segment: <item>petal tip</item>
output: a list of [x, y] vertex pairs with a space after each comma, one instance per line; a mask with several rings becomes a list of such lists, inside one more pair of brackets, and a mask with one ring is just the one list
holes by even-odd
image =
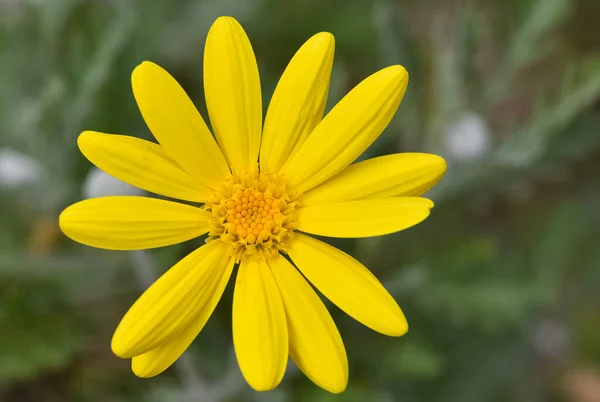
[[229, 22], [237, 22], [237, 21], [234, 17], [226, 15], [224, 16], [220, 16], [217, 18], [216, 19], [214, 23], [220, 22], [218, 23]]
[[61, 212], [58, 218], [58, 224], [60, 229], [64, 232], [66, 227], [66, 216], [68, 216], [68, 213], [69, 207], [67, 207]]
[[83, 141], [89, 140], [94, 134], [94, 132], [89, 130], [84, 130], [86, 131], [81, 132], [77, 139], [78, 144], [79, 144]]
[[401, 318], [400, 316], [398, 322], [396, 322], [393, 328], [390, 332], [385, 335], [388, 335], [394, 337], [400, 337], [404, 335], [408, 332], [408, 324], [403, 314]]
[[434, 166], [438, 171], [440, 176], [444, 175], [447, 169], [447, 164], [446, 160], [442, 157], [438, 155], [432, 154], [430, 154], [432, 158], [432, 161]]
[[148, 60], [145, 60], [141, 62], [137, 67], [150, 68], [161, 68], [159, 65], [153, 62]]
[[391, 85], [397, 87], [401, 89], [405, 89], [408, 83], [409, 76], [407, 70], [403, 66], [399, 65], [393, 65], [382, 69], [375, 73], [381, 81], [386, 82], [386, 85]]
[[145, 69], [150, 67], [155, 63], [153, 63], [149, 61], [142, 61], [141, 63], [136, 66], [133, 70], [132, 75], [137, 75]]
[[253, 378], [251, 379], [244, 376], [249, 386], [253, 389], [258, 392], [263, 392], [270, 391], [276, 388], [280, 383], [282, 378], [278, 378], [274, 379], [266, 377], [260, 379], [258, 378]]
[[338, 384], [336, 384], [325, 389], [333, 394], [339, 394], [345, 391], [347, 387], [347, 378], [346, 381], [342, 383]]
[[113, 353], [117, 356], [121, 358], [131, 358], [135, 355], [131, 353], [131, 348], [129, 344], [125, 341], [120, 333], [119, 328], [117, 328], [111, 340], [111, 349]]
[[326, 381], [315, 382], [318, 386], [327, 391], [333, 394], [339, 394], [345, 391], [347, 387], [348, 381], [348, 371], [346, 365], [346, 369], [342, 372], [336, 373], [339, 375], [333, 376]]
[[144, 360], [133, 357], [131, 363], [131, 367], [132, 371], [137, 377], [142, 378], [150, 378], [154, 377], [163, 371], [156, 370], [156, 368], [151, 365], [147, 364]]
[[234, 17], [230, 16], [221, 16], [216, 19], [212, 25], [209, 30], [209, 34], [213, 29], [223, 29], [221, 28], [229, 29], [242, 28], [241, 25]]
[[402, 77], [408, 77], [408, 73], [405, 67], [401, 65], [397, 64], [398, 65], [392, 65], [386, 68], [386, 70], [390, 70], [389, 71]]
[[93, 145], [94, 141], [102, 137], [104, 134], [92, 131], [86, 130], [79, 135], [77, 139], [77, 144], [80, 151], [87, 158], [86, 152], [84, 151], [88, 150], [88, 146]]
[[126, 350], [121, 342], [117, 341], [114, 336], [111, 342], [111, 349], [113, 353], [117, 356], [121, 358], [127, 358], [127, 355]]
[[143, 79], [143, 76], [148, 73], [152, 70], [163, 70], [160, 66], [150, 61], [143, 61], [135, 67], [132, 72], [131, 79], [132, 83], [135, 88], [135, 83]]
[[313, 36], [310, 40], [311, 40], [324, 43], [328, 45], [333, 45], [335, 41], [335, 38], [333, 34], [329, 32], [323, 31], [313, 35]]
[[401, 308], [394, 300], [393, 305], [389, 303], [387, 312], [386, 312], [384, 321], [380, 321], [378, 327], [372, 327], [370, 328], [384, 335], [394, 337], [400, 337], [404, 335], [408, 332], [408, 323], [404, 314]]
[[319, 32], [311, 38], [317, 46], [322, 48], [325, 56], [325, 60], [329, 60], [330, 63], [332, 63], [333, 57], [335, 50], [335, 39], [334, 35], [328, 32]]
[[73, 234], [71, 230], [72, 228], [71, 224], [73, 223], [73, 213], [75, 206], [80, 203], [76, 203], [69, 206], [63, 210], [60, 214], [58, 218], [58, 225], [61, 231], [68, 237], [73, 240], [78, 241], [73, 238]]

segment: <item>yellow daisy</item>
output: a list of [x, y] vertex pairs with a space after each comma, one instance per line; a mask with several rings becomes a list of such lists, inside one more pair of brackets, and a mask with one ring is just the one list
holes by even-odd
[[163, 196], [198, 204], [192, 205], [154, 198], [119, 196], [89, 199], [67, 207], [60, 216], [60, 227], [67, 236], [85, 245], [114, 250], [138, 250], [179, 243], [208, 233], [208, 242], [172, 267], [142, 294], [120, 322], [112, 341], [112, 350], [119, 357], [132, 359], [132, 372], [141, 377], [156, 376], [175, 362], [203, 328], [217, 304], [234, 269], [238, 265], [233, 304], [233, 339], [238, 363], [246, 381], [257, 391], [276, 388], [284, 374], [289, 355], [312, 382], [333, 393], [343, 392], [348, 380], [348, 363], [342, 339], [328, 311], [307, 281], [346, 313], [368, 327], [385, 335], [402, 336], [408, 329], [402, 310], [379, 282], [361, 263], [343, 252], [306, 234], [347, 238], [377, 236], [402, 230], [423, 221], [434, 204], [420, 195], [437, 183], [445, 172], [445, 160], [435, 155], [414, 153], [386, 155], [350, 165], [380, 135], [398, 108], [409, 78], [404, 68], [397, 65], [382, 69], [359, 83], [323, 118], [334, 54], [334, 38], [330, 33], [320, 32], [309, 39], [292, 58], [275, 89], [263, 123], [262, 102], [258, 68], [252, 48], [243, 28], [231, 17], [220, 17], [209, 30], [204, 52], [204, 88], [213, 136], [189, 97], [173, 77], [155, 63], [143, 62], [132, 73], [133, 92], [142, 116], [159, 144], [131, 137], [86, 131], [77, 139], [80, 150], [91, 162], [113, 176], [138, 187]]

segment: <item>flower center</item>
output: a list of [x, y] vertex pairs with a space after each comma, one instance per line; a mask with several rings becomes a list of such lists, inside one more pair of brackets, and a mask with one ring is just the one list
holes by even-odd
[[218, 238], [231, 244], [233, 254], [238, 262], [244, 258], [261, 258], [268, 255], [274, 255], [283, 247], [285, 242], [292, 236], [292, 232], [296, 225], [295, 209], [297, 204], [294, 200], [293, 191], [289, 190], [284, 180], [277, 175], [272, 174], [251, 173], [242, 175], [234, 175], [224, 181], [222, 187], [203, 208], [212, 214], [211, 226], [208, 242]]

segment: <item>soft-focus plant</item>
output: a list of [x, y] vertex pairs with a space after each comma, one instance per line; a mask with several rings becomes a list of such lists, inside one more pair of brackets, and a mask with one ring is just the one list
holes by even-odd
[[[40, 167], [34, 181], [0, 189], [0, 400], [9, 402], [31, 399], [46, 401], [124, 401], [205, 400], [326, 401], [330, 399], [289, 368], [279, 391], [257, 397], [244, 385], [230, 352], [231, 294], [225, 295], [206, 331], [195, 342], [185, 360], [159, 379], [141, 382], [132, 380], [127, 363], [114, 362], [106, 345], [121, 316], [150, 280], [202, 242], [139, 255], [94, 251], [65, 242], [56, 227], [58, 211], [81, 197], [89, 166], [77, 152], [75, 138], [85, 128], [142, 135], [147, 132], [130, 93], [129, 72], [145, 58], [164, 64], [184, 85], [199, 109], [203, 112], [201, 69], [203, 37], [217, 15], [233, 15], [244, 24], [255, 45], [265, 103], [292, 52], [312, 33], [325, 29], [336, 36], [336, 60], [330, 92], [330, 106], [370, 72], [391, 64], [403, 64], [411, 74], [410, 85], [398, 115], [364, 157], [396, 152], [429, 152], [443, 154], [449, 160], [448, 173], [438, 190], [428, 194], [436, 203], [435, 218], [406, 234], [334, 243], [374, 270], [402, 306], [411, 325], [408, 335], [398, 341], [373, 334], [331, 309], [349, 352], [352, 380], [341, 400], [426, 401], [548, 400], [564, 393], [573, 400], [585, 394], [584, 385], [600, 381], [593, 368], [600, 364], [596, 339], [600, 335], [598, 301], [600, 255], [598, 251], [600, 190], [598, 180], [600, 70], [599, 11], [593, 0], [434, 1], [386, 0], [357, 1], [256, 0], [50, 1], [0, 0], [0, 147], [34, 159]], [[474, 148], [469, 136], [453, 133], [460, 141], [451, 146], [448, 135], [465, 116], [474, 116], [488, 132], [486, 151], [476, 158], [451, 157], [454, 151]]]

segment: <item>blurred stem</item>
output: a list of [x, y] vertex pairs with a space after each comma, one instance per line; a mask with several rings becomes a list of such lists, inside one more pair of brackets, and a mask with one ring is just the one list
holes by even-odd
[[531, 166], [539, 161], [543, 156], [551, 139], [558, 134], [583, 111], [596, 101], [600, 93], [600, 61], [595, 58], [590, 58], [567, 66], [567, 71], [575, 71], [584, 78], [576, 85], [568, 83], [562, 86], [566, 87], [559, 96], [559, 101], [544, 107], [540, 107], [530, 124], [513, 133], [497, 148], [495, 158], [500, 164], [512, 166], [516, 165]]
[[[152, 260], [147, 252], [143, 250], [130, 251], [130, 260], [141, 288], [146, 289], [157, 279], [157, 270]], [[175, 367], [178, 372], [178, 375], [185, 388], [192, 388], [196, 390], [205, 388], [204, 382], [194, 366], [194, 362], [189, 352], [185, 352], [175, 363]]]
[[506, 53], [498, 70], [487, 87], [485, 96], [488, 107], [505, 98], [508, 92], [512, 88], [511, 84], [520, 70], [527, 65], [543, 56], [548, 49], [540, 46], [539, 41], [541, 37], [562, 22], [568, 14], [569, 0], [536, 0], [532, 5], [526, 19], [520, 23], [517, 31], [510, 43]]
[[95, 107], [97, 96], [110, 76], [111, 69], [117, 56], [122, 53], [128, 44], [128, 40], [136, 23], [135, 12], [132, 2], [122, 2], [115, 6], [116, 17], [113, 23], [104, 31], [104, 38], [86, 72], [77, 90], [73, 100], [66, 114], [69, 118], [65, 124], [64, 133], [64, 140], [67, 145], [71, 144], [74, 132], [78, 131]]
[[[373, 3], [372, 10], [372, 21], [378, 35], [378, 42], [382, 64], [386, 65], [399, 64], [405, 66], [410, 74], [417, 73], [417, 83], [419, 79], [417, 71], [418, 62], [416, 64], [410, 49], [416, 46], [414, 42], [406, 32], [407, 28], [401, 24], [398, 16], [401, 12], [398, 5], [389, 0], [378, 0]], [[422, 128], [419, 118], [418, 107], [419, 97], [416, 91], [408, 89], [403, 101], [403, 107], [398, 110], [399, 118], [393, 119], [390, 127], [403, 133], [399, 139], [401, 149], [418, 149], [420, 145]]]

